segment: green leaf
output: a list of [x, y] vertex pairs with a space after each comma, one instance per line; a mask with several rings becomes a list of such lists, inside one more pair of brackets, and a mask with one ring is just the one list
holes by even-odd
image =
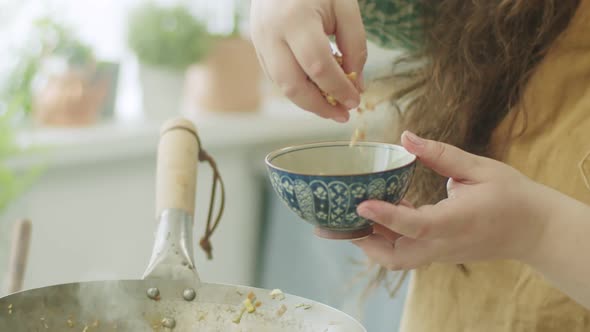
[[165, 67], [178, 70], [182, 70], [204, 58], [209, 49], [210, 37], [205, 26], [190, 14], [186, 8], [181, 6], [171, 7], [160, 7], [150, 2], [133, 10], [130, 16], [128, 31], [128, 43], [142, 63], [160, 67]]
[[42, 172], [42, 168], [40, 167], [19, 171], [18, 172], [6, 166], [6, 161], [10, 158], [22, 152], [18, 147], [14, 139], [16, 120], [19, 111], [18, 107], [20, 104], [16, 102], [11, 104], [0, 104], [0, 211], [2, 211], [10, 202], [21, 194], [35, 182], [38, 177]]
[[80, 65], [94, 62], [94, 55], [92, 49], [87, 45], [79, 40], [71, 30], [64, 25], [59, 23], [48, 17], [45, 17], [34, 21], [35, 30], [30, 39], [26, 48], [19, 53], [17, 63], [4, 81], [0, 90], [0, 103], [4, 104], [8, 104], [10, 108], [17, 108], [19, 112], [28, 114], [32, 111], [33, 99], [31, 88], [32, 83], [44, 57], [50, 55], [62, 57], [68, 63], [74, 65]]

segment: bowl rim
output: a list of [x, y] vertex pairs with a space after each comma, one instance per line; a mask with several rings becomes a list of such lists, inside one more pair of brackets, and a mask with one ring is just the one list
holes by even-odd
[[365, 176], [385, 173], [404, 168], [416, 163], [417, 156], [406, 150], [403, 146], [396, 144], [373, 141], [356, 142], [355, 146], [368, 146], [385, 148], [389, 148], [395, 150], [401, 150], [412, 157], [410, 161], [402, 165], [385, 169], [377, 172], [354, 173], [348, 174], [325, 174], [321, 175], [317, 174], [311, 174], [292, 171], [275, 165], [271, 162], [276, 158], [287, 153], [299, 150], [305, 148], [323, 147], [332, 146], [349, 146], [351, 141], [337, 140], [335, 141], [326, 141], [298, 144], [285, 147], [273, 151], [267, 154], [265, 161], [267, 167], [290, 174], [306, 176], [337, 177]]

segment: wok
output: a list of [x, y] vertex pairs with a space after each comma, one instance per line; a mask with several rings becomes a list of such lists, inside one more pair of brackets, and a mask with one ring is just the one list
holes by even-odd
[[[197, 166], [199, 160], [208, 159], [201, 149], [196, 131], [192, 123], [184, 119], [174, 119], [163, 125], [158, 151], [156, 187], [156, 213], [158, 223], [152, 256], [142, 280], [102, 281], [57, 285], [15, 293], [0, 299], [0, 332], [43, 331], [138, 331], [278, 331], [361, 332], [365, 330], [355, 319], [337, 310], [316, 302], [299, 297], [279, 292], [242, 286], [201, 283], [194, 265], [192, 232]], [[208, 238], [213, 228], [208, 225], [206, 237], [200, 242], [206, 250], [210, 249]]]

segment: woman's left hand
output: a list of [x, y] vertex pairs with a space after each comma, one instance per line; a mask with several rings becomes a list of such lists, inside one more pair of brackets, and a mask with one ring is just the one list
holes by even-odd
[[449, 179], [447, 186], [448, 197], [436, 204], [415, 208], [408, 204], [395, 205], [378, 201], [366, 201], [358, 207], [358, 214], [376, 222], [375, 233], [367, 238], [355, 241], [374, 262], [393, 270], [408, 270], [434, 262], [465, 263], [472, 261], [492, 259], [517, 259], [525, 261], [532, 259], [551, 219], [552, 207], [558, 195], [555, 191], [534, 182], [506, 164], [490, 159], [472, 155], [450, 145], [423, 139], [407, 132], [402, 137], [402, 143], [407, 150], [416, 155], [423, 164]]

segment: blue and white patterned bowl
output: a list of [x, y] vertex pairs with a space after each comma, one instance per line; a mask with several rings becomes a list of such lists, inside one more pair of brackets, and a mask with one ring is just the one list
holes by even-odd
[[308, 144], [284, 148], [270, 153], [266, 158], [267, 167], [273, 188], [290, 209], [303, 219], [316, 226], [316, 234], [322, 237], [334, 239], [353, 239], [372, 235], [372, 222], [360, 217], [356, 212], [357, 205], [366, 200], [380, 200], [396, 204], [400, 202], [407, 192], [414, 171], [416, 158], [401, 146], [383, 143], [360, 142], [351, 147], [349, 141], [339, 141]]

